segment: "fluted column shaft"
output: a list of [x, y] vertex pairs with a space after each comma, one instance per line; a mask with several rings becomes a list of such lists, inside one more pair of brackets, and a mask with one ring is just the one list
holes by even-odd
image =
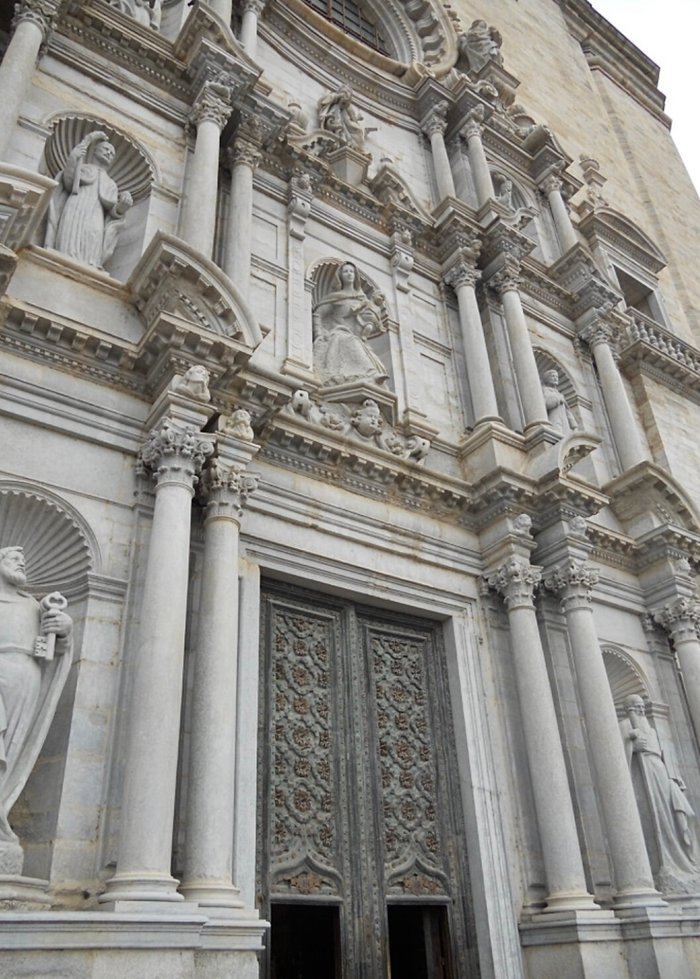
[[243, 466], [227, 466], [216, 460], [204, 473], [202, 479], [203, 497], [206, 501], [205, 532], [201, 599], [196, 641], [192, 703], [186, 845], [182, 893], [201, 905], [234, 908], [242, 907], [238, 889], [233, 880], [234, 809], [236, 756], [236, 701], [238, 658], [238, 614], [239, 534], [242, 506], [249, 492], [255, 488], [255, 478], [245, 474]]
[[463, 131], [467, 143], [470, 166], [477, 196], [478, 206], [480, 207], [496, 196], [491, 175], [483, 144], [482, 138], [484, 111], [482, 105], [470, 112], [468, 122]]
[[611, 348], [611, 331], [605, 326], [599, 324], [589, 331], [587, 337], [597, 369], [603, 396], [615, 443], [623, 471], [631, 468], [647, 458], [631, 406]]
[[156, 494], [142, 601], [142, 609], [133, 663], [133, 686], [128, 719], [128, 739], [124, 762], [125, 776], [116, 875], [109, 881], [105, 900], [168, 901], [181, 900], [170, 872], [180, 723], [188, 581], [191, 504], [197, 474], [212, 448], [211, 440], [192, 427], [180, 430], [166, 424], [152, 431], [141, 453], [142, 463], [153, 472], [156, 480]]
[[0, 65], [0, 160], [5, 159], [12, 139], [19, 114], [26, 95], [41, 47], [55, 23], [59, 2], [55, 0], [22, 0], [15, 15], [14, 31]]
[[500, 294], [513, 358], [515, 373], [523, 409], [525, 426], [535, 423], [547, 423], [548, 419], [541, 383], [519, 292], [519, 279], [516, 271], [507, 266], [494, 276], [494, 284]]
[[550, 590], [560, 593], [573, 657], [589, 747], [595, 773], [615, 877], [617, 907], [659, 905], [664, 903], [656, 891], [624, 746], [620, 736], [617, 715], [595, 627], [590, 593], [598, 579], [598, 572], [583, 561], [572, 559], [549, 574], [544, 583]]
[[445, 277], [446, 282], [454, 288], [458, 302], [460, 327], [464, 351], [466, 369], [471, 395], [475, 424], [487, 419], [494, 419], [499, 417], [496, 395], [480, 313], [475, 291], [475, 285], [480, 275], [474, 263], [465, 258], [461, 258], [450, 269]]
[[448, 102], [444, 101], [434, 106], [423, 121], [422, 128], [430, 140], [438, 194], [438, 202], [447, 197], [456, 197], [456, 191], [451, 167], [444, 139], [447, 121]]
[[196, 137], [194, 153], [190, 163], [180, 224], [180, 236], [207, 258], [212, 257], [216, 223], [220, 142], [221, 133], [230, 113], [230, 95], [222, 84], [207, 81], [195, 102], [190, 119], [196, 127]]
[[698, 626], [700, 622], [700, 603], [693, 599], [679, 598], [654, 613], [654, 619], [668, 631], [673, 642], [682, 676], [683, 684], [690, 713], [697, 737], [700, 739], [700, 640], [698, 636]]
[[521, 558], [512, 558], [488, 579], [489, 585], [497, 589], [503, 596], [508, 616], [514, 664], [531, 781], [548, 887], [547, 911], [576, 910], [594, 910], [596, 906], [587, 890], [564, 756], [546, 664], [537, 623], [533, 597], [541, 578], [541, 570]]
[[579, 242], [562, 194], [562, 179], [551, 173], [541, 184], [542, 191], [546, 195], [557, 233], [563, 253], [567, 252]]

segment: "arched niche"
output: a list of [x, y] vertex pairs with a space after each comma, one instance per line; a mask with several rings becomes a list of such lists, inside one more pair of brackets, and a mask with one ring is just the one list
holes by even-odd
[[119, 233], [114, 253], [105, 265], [105, 270], [116, 279], [126, 279], [142, 251], [152, 187], [158, 178], [155, 162], [139, 143], [124, 131], [97, 117], [87, 114], [61, 114], [48, 122], [51, 131], [44, 148], [43, 168], [53, 179], [63, 169], [71, 152], [90, 132], [103, 131], [116, 150], [115, 158], [108, 172], [120, 192], [130, 192], [134, 203], [127, 212], [124, 224]]
[[99, 571], [101, 562], [98, 545], [94, 535], [74, 508], [53, 494], [16, 481], [0, 481], [0, 547], [15, 545], [24, 547], [28, 578], [28, 589], [34, 594], [40, 596], [55, 590], [71, 593], [84, 589], [87, 573]]
[[374, 281], [365, 273], [353, 258], [334, 258], [320, 259], [310, 267], [307, 273], [307, 281], [311, 284], [312, 296], [312, 307], [316, 307], [319, 301], [337, 288], [336, 278], [338, 271], [343, 264], [350, 263], [356, 267], [359, 275], [361, 287], [367, 297], [377, 308], [384, 325], [388, 325], [389, 318], [384, 294]]
[[650, 700], [649, 685], [640, 667], [630, 656], [616, 646], [607, 645], [602, 647], [603, 659], [615, 706], [620, 717], [624, 717], [624, 700], [631, 695], [638, 695], [648, 702]]

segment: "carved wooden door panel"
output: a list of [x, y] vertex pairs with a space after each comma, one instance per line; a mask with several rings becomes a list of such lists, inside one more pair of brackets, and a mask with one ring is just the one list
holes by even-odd
[[444, 660], [439, 627], [272, 584], [263, 591], [259, 763], [259, 817], [258, 877], [262, 912], [273, 917], [272, 940], [262, 974], [274, 979], [380, 979], [394, 973], [394, 979], [446, 979], [477, 975], [469, 907], [465, 849]]

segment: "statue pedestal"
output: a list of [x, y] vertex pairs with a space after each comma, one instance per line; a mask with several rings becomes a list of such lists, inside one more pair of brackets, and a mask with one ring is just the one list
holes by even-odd
[[352, 186], [357, 186], [366, 180], [368, 168], [372, 158], [369, 154], [364, 153], [350, 146], [342, 146], [326, 154], [326, 158], [336, 176]]
[[41, 879], [24, 877], [19, 874], [0, 874], [0, 911], [17, 910], [46, 910], [51, 903], [51, 899], [48, 894], [49, 882]]

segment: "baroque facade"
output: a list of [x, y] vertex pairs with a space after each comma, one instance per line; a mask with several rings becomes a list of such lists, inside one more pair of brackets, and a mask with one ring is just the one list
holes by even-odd
[[0, 412], [0, 970], [5, 977], [236, 979], [635, 979], [700, 977], [700, 610], [694, 578], [700, 564], [700, 475], [694, 446], [700, 421], [699, 202], [672, 142], [654, 65], [583, 0], [239, 0], [20, 0], [0, 21]]

